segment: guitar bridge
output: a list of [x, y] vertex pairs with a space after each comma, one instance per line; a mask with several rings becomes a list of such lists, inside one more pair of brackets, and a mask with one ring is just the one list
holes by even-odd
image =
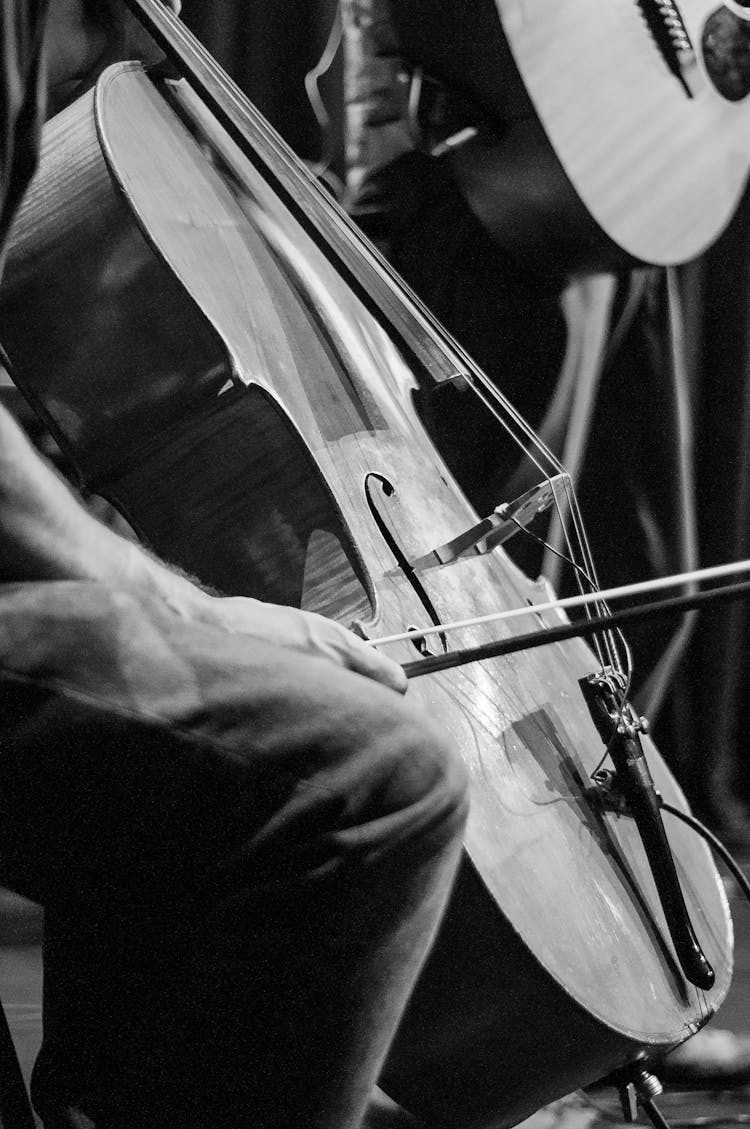
[[675, 0], [636, 0], [645, 22], [658, 49], [669, 70], [673, 73], [683, 87], [687, 96], [692, 98], [697, 92], [700, 75], [695, 50], [680, 12]]

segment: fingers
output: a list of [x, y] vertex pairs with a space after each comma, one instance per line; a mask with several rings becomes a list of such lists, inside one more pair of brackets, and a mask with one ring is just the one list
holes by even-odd
[[373, 679], [401, 694], [406, 692], [408, 685], [408, 681], [401, 665], [382, 655], [373, 647], [365, 646], [365, 650], [370, 657], [356, 672]]
[[303, 611], [293, 607], [272, 604], [245, 597], [220, 597], [210, 596], [189, 585], [193, 597], [181, 614], [207, 622], [229, 632], [262, 639], [269, 643], [290, 648], [313, 657], [325, 659], [361, 675], [372, 679], [400, 693], [405, 692], [408, 683], [400, 665], [378, 651], [354, 633], [335, 621], [315, 613]]
[[[351, 632], [330, 621], [323, 620], [324, 624], [337, 629], [341, 633], [336, 642], [338, 649], [338, 656], [333, 656], [349, 669], [383, 684], [403, 694], [407, 687], [407, 680], [402, 667]], [[323, 642], [319, 649], [324, 653], [326, 648]]]
[[[401, 666], [375, 649], [357, 635], [335, 621], [315, 613], [300, 611], [294, 608], [277, 608], [279, 632], [278, 641], [283, 642], [285, 630], [291, 633], [287, 637], [293, 646], [300, 646], [309, 654], [324, 657], [361, 675], [379, 682], [403, 694], [407, 687], [407, 681]], [[281, 619], [285, 614], [289, 617], [282, 625]], [[299, 632], [303, 633], [304, 639], [299, 638]]]

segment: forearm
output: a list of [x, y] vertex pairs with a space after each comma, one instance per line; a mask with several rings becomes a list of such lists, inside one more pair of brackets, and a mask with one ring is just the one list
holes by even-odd
[[319, 615], [243, 597], [217, 598], [175, 569], [158, 561], [136, 544], [124, 539], [91, 516], [53, 467], [40, 458], [13, 419], [0, 406], [0, 582], [55, 580], [90, 580], [133, 592], [141, 598], [158, 598], [184, 619], [243, 636], [251, 646], [253, 638], [326, 659], [404, 692], [407, 682], [400, 667], [332, 620]]
[[52, 466], [38, 455], [20, 428], [8, 413], [0, 409], [0, 579], [7, 581], [25, 580], [88, 579], [161, 597], [178, 606], [201, 596], [188, 581], [156, 560], [134, 543], [128, 542], [91, 515]]

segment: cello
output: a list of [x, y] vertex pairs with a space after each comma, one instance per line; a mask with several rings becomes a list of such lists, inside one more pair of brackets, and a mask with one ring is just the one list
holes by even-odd
[[[186, 29], [154, 0], [131, 1], [179, 67], [180, 78], [122, 63], [105, 70], [94, 88], [47, 125], [41, 166], [14, 227], [0, 303], [14, 376], [74, 461], [84, 488], [109, 498], [153, 550], [220, 590], [293, 604], [338, 618], [371, 638], [542, 601], [546, 590], [523, 575], [486, 530], [473, 540], [464, 536], [481, 524], [435, 451], [412, 403], [418, 384], [462, 379], [490, 398], [476, 367], [390, 271]], [[619, 639], [605, 638], [598, 654], [577, 640], [421, 679], [411, 690], [451, 734], [472, 779], [472, 803], [462, 866], [446, 918], [384, 1068], [382, 1087], [414, 1115], [460, 1129], [509, 1127], [554, 1098], [651, 1053], [677, 1045], [704, 1024], [723, 1002], [731, 976], [731, 926], [721, 885], [705, 846], [680, 824], [667, 828], [680, 888], [700, 945], [697, 971], [681, 950], [632, 809], [605, 803], [593, 777], [616, 740], [599, 732], [610, 713], [585, 695], [593, 675], [615, 687], [614, 722], [623, 717], [627, 670]], [[568, 484], [542, 449], [535, 453], [555, 506], [577, 512]], [[645, 734], [641, 735], [657, 790], [675, 806], [685, 806], [677, 786]], [[514, 439], [533, 440], [509, 404], [494, 405]], [[426, 647], [408, 640], [398, 645], [404, 662]], [[466, 643], [483, 643], [487, 628], [468, 628]], [[435, 548], [455, 547], [450, 559], [431, 561]], [[447, 651], [453, 644], [439, 630], [433, 647]]]

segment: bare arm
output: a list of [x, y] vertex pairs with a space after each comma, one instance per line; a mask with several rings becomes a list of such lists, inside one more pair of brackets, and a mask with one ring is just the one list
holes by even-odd
[[0, 576], [1, 580], [89, 579], [127, 587], [140, 583], [136, 572], [141, 565], [136, 558], [137, 550], [97, 521], [88, 513], [53, 467], [38, 455], [22, 430], [6, 409], [0, 407], [0, 533], [2, 537], [2, 556], [0, 560]]
[[292, 608], [241, 597], [220, 598], [207, 593], [190, 580], [99, 522], [85, 509], [53, 467], [41, 458], [10, 414], [0, 406], [0, 581], [92, 580], [113, 588], [129, 589], [145, 597], [160, 599], [181, 617], [325, 658], [403, 692], [405, 681], [401, 668], [332, 620]]

